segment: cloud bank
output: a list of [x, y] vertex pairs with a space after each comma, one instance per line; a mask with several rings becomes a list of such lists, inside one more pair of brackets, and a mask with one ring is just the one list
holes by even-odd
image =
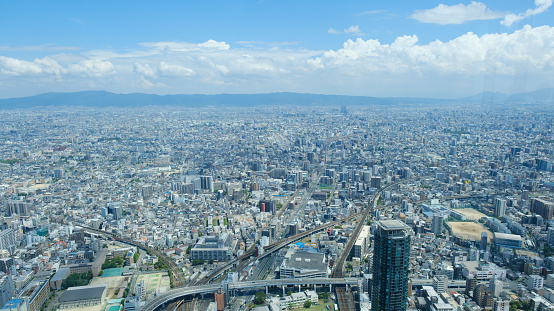
[[334, 94], [389, 96], [438, 96], [449, 97], [472, 94], [476, 90], [483, 91], [489, 78], [495, 81], [494, 90], [507, 91], [522, 88], [554, 87], [554, 27], [544, 26], [534, 28], [527, 25], [511, 33], [496, 33], [479, 36], [470, 32], [446, 42], [438, 41], [422, 44], [416, 35], [402, 36], [388, 44], [372, 39], [347, 40], [340, 49], [321, 51], [275, 47], [250, 49], [242, 46], [234, 47], [227, 43], [210, 40], [203, 43], [171, 42], [151, 42], [139, 44], [136, 50], [119, 53], [111, 51], [92, 51], [79, 54], [58, 54], [32, 60], [26, 60], [0, 56], [0, 93], [4, 97], [27, 95], [40, 92], [97, 89], [119, 92], [138, 92], [146, 90], [159, 94], [176, 93], [252, 93], [286, 91]]

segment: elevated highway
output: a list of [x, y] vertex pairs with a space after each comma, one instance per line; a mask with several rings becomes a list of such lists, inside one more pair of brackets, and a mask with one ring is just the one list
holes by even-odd
[[140, 310], [145, 311], [153, 311], [175, 299], [189, 295], [215, 293], [219, 288], [227, 292], [231, 290], [244, 290], [260, 288], [278, 287], [285, 286], [310, 285], [338, 285], [342, 286], [351, 285], [357, 285], [358, 283], [357, 279], [353, 278], [306, 278], [304, 279], [280, 279], [240, 282], [224, 284], [216, 284], [184, 287], [168, 291], [147, 302], [147, 304]]

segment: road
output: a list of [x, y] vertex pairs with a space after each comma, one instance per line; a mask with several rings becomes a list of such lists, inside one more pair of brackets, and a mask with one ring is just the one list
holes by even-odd
[[131, 293], [134, 293], [135, 285], [139, 275], [143, 272], [140, 271], [140, 267], [142, 263], [144, 257], [147, 253], [144, 251], [140, 249], [138, 249], [139, 253], [139, 258], [136, 264], [132, 279], [131, 280], [131, 284], [129, 290], [129, 295], [130, 297]]

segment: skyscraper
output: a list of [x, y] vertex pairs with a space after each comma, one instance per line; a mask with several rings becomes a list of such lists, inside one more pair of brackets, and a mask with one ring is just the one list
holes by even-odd
[[487, 249], [488, 236], [486, 232], [482, 232], [481, 236], [480, 249], [481, 250], [486, 251]]
[[373, 269], [372, 311], [405, 311], [407, 307], [408, 277], [409, 273], [410, 237], [408, 234], [409, 227], [403, 223], [397, 220], [387, 220], [377, 222], [378, 229], [375, 235]]
[[506, 212], [506, 209], [507, 201], [503, 199], [497, 198], [495, 200], [495, 216], [500, 217], [504, 216]]
[[202, 176], [200, 177], [201, 187], [202, 190], [208, 190], [209, 192], [213, 192], [214, 190], [213, 181], [213, 177], [208, 175], [209, 176]]
[[443, 224], [443, 219], [444, 221], [443, 214], [441, 213], [436, 213], [433, 215], [432, 224], [432, 230], [435, 235], [441, 235], [444, 227]]

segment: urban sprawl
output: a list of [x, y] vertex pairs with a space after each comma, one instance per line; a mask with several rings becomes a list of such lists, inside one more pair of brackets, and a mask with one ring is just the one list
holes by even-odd
[[0, 110], [0, 306], [7, 311], [77, 310], [82, 311], [286, 310], [290, 309], [388, 311], [554, 311], [554, 114], [551, 108], [526, 105], [506, 107], [430, 105], [414, 106], [400, 104], [391, 106], [284, 106], [183, 108], [179, 107], [107, 108], [55, 107]]

